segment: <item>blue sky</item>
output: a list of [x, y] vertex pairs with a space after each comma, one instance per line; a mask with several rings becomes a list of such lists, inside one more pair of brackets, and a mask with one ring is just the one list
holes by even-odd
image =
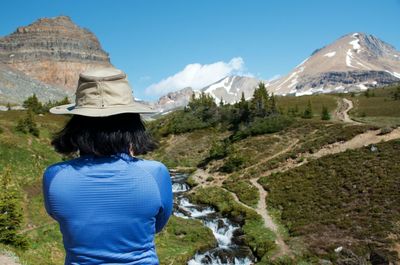
[[103, 47], [110, 55], [112, 63], [117, 67], [127, 72], [136, 97], [148, 100], [153, 100], [169, 91], [178, 89], [188, 84], [199, 87], [208, 82], [227, 74], [246, 74], [267, 80], [278, 75], [284, 75], [315, 50], [350, 32], [365, 32], [376, 36], [400, 49], [400, 0], [337, 0], [333, 1], [313, 0], [178, 0], [124, 0], [103, 1], [99, 0], [46, 0], [25, 1], [15, 0], [2, 3], [2, 16], [0, 20], [0, 35], [4, 36], [12, 32], [19, 26], [26, 25], [41, 17], [50, 17], [68, 14], [77, 25], [88, 28], [97, 35]]

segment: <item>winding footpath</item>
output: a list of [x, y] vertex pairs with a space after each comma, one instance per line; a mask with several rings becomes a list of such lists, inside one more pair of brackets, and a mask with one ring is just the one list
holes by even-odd
[[354, 106], [352, 101], [348, 99], [344, 98], [340, 98], [339, 100], [338, 98], [338, 106], [335, 112], [335, 115], [338, 120], [347, 123], [360, 124], [362, 124], [358, 122], [351, 119], [348, 113]]
[[[267, 191], [257, 182], [261, 177], [265, 177], [277, 172], [284, 172], [293, 168], [298, 167], [307, 163], [314, 159], [317, 159], [327, 155], [340, 153], [350, 149], [355, 149], [371, 145], [396, 139], [400, 139], [400, 127], [393, 130], [392, 132], [382, 135], [380, 130], [373, 130], [360, 134], [349, 140], [344, 142], [339, 142], [324, 146], [319, 150], [312, 154], [308, 153], [298, 154], [302, 162], [297, 162], [290, 159], [277, 168], [265, 172], [259, 177], [250, 179], [251, 184], [259, 190], [259, 200], [256, 208], [255, 209], [247, 205], [240, 201], [236, 194], [224, 188], [223, 189], [231, 193], [235, 201], [244, 206], [255, 210], [264, 220], [265, 227], [273, 231], [276, 236], [276, 243], [279, 249], [277, 253], [273, 258], [287, 255], [288, 256], [293, 256], [293, 255], [289, 247], [284, 241], [283, 236], [279, 230], [278, 226], [274, 221], [268, 211], [266, 203]], [[348, 113], [353, 107], [353, 101], [344, 98], [341, 98], [338, 102], [338, 107], [335, 113], [337, 119], [343, 122], [355, 124], [360, 124], [349, 117]], [[221, 187], [222, 185], [223, 177], [202, 170], [198, 170], [196, 173], [200, 182], [201, 186], [216, 185]], [[259, 162], [245, 169], [245, 173], [249, 169], [274, 158], [280, 155], [290, 151], [295, 147], [299, 140], [295, 139], [288, 147], [276, 154], [266, 158]], [[217, 181], [210, 183], [204, 180], [210, 175], [214, 177]]]
[[285, 242], [279, 230], [277, 225], [276, 225], [268, 211], [266, 204], [266, 199], [267, 193], [263, 187], [258, 183], [258, 178], [254, 178], [249, 180], [252, 184], [254, 186], [258, 189], [260, 198], [257, 205], [256, 212], [260, 215], [261, 215], [264, 221], [264, 225], [268, 228], [274, 232], [276, 237], [275, 242], [278, 247], [278, 253], [274, 256], [285, 256], [283, 255], [293, 256], [288, 245]]

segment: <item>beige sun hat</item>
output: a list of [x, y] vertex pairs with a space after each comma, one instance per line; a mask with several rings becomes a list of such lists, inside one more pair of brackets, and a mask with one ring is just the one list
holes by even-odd
[[71, 114], [95, 117], [101, 117], [114, 115], [124, 113], [154, 113], [158, 111], [150, 106], [134, 100], [133, 91], [128, 82], [126, 74], [117, 68], [110, 68], [105, 68], [90, 70], [84, 72], [80, 74], [76, 94], [75, 104], [69, 104], [57, 106], [50, 109], [50, 112], [54, 114]]

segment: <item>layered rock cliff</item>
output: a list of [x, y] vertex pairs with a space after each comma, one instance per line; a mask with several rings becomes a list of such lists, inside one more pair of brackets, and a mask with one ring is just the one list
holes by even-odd
[[69, 17], [63, 16], [52, 18], [42, 18], [27, 26], [20, 27], [13, 33], [7, 36], [0, 38], [0, 62], [5, 64], [10, 67], [18, 70], [35, 79], [51, 85], [60, 87], [70, 92], [75, 91], [79, 74], [84, 70], [111, 65], [108, 54], [102, 49], [98, 40], [94, 34], [88, 30], [77, 26]]

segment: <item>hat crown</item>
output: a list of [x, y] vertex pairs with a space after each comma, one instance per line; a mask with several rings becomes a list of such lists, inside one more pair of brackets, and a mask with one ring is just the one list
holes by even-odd
[[56, 114], [71, 114], [95, 117], [101, 117], [125, 113], [154, 113], [158, 111], [154, 108], [147, 104], [134, 100], [133, 92], [132, 88], [129, 84], [125, 73], [119, 69], [107, 67], [107, 68], [94, 69], [86, 71], [80, 74], [76, 93], [75, 104], [68, 104], [54, 107], [50, 109], [50, 112]]
[[76, 92], [76, 108], [104, 108], [120, 106], [132, 105], [134, 102], [133, 92], [131, 87], [129, 84], [125, 73], [118, 69], [112, 68], [103, 68], [101, 69], [95, 69], [86, 71], [80, 74], [78, 85]]
[[109, 67], [107, 68], [93, 69], [83, 72], [79, 75], [79, 79], [81, 80], [90, 81], [108, 81], [121, 79], [126, 78], [126, 74], [122, 71], [118, 69]]

